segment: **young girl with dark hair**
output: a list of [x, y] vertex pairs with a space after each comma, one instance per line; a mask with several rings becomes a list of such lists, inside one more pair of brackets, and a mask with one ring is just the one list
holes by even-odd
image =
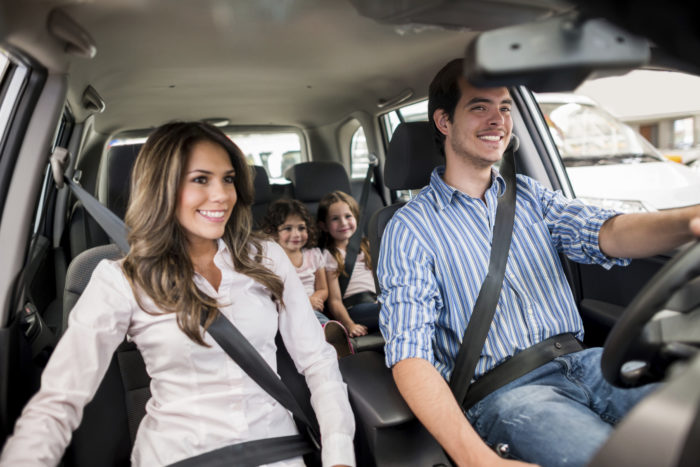
[[349, 342], [347, 332], [341, 322], [330, 320], [323, 312], [328, 293], [324, 254], [316, 246], [316, 232], [309, 211], [302, 202], [292, 199], [280, 199], [270, 205], [263, 223], [262, 230], [274, 239], [283, 248], [296, 270], [309, 298], [312, 307], [319, 321], [324, 329], [326, 340], [336, 348], [339, 358], [352, 354], [352, 348]]

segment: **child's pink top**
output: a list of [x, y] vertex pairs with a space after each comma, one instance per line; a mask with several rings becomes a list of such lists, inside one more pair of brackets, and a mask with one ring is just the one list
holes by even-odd
[[[358, 293], [365, 292], [369, 292], [376, 293], [375, 282], [371, 270], [367, 268], [364, 259], [364, 254], [361, 250], [357, 256], [352, 274], [343, 298], [347, 298]], [[337, 270], [338, 264], [329, 250], [324, 250], [323, 254], [325, 262], [325, 266], [326, 270]], [[346, 254], [345, 250], [338, 248], [344, 259]]]
[[315, 291], [315, 275], [318, 269], [323, 268], [325, 264], [324, 260], [324, 256], [319, 248], [312, 248], [308, 249], [303, 249], [302, 266], [295, 268], [308, 296], [311, 296]]

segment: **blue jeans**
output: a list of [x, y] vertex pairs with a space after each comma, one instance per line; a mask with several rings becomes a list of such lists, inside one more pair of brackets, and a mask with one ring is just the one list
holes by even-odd
[[329, 319], [323, 312], [316, 310], [314, 310], [314, 312], [321, 325], [325, 325], [329, 320]]
[[508, 443], [512, 457], [544, 466], [581, 466], [586, 464], [607, 439], [616, 423], [641, 399], [657, 386], [651, 385], [624, 390], [613, 386], [603, 379], [600, 369], [601, 348], [592, 348], [557, 358], [493, 392], [466, 411], [467, 417], [481, 437], [492, 447], [500, 443]]
[[364, 325], [368, 328], [368, 332], [370, 333], [378, 331], [379, 327], [378, 326], [379, 310], [380, 308], [378, 303], [359, 303], [348, 309], [348, 313], [355, 323]]

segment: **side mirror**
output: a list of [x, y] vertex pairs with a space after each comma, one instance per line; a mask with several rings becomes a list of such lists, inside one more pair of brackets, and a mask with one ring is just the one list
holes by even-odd
[[475, 86], [488, 87], [524, 85], [537, 92], [573, 90], [591, 73], [598, 70], [618, 70], [622, 72], [648, 63], [651, 57], [649, 41], [626, 32], [601, 19], [580, 20], [576, 17], [566, 16], [483, 32], [468, 44], [464, 60], [465, 78]]

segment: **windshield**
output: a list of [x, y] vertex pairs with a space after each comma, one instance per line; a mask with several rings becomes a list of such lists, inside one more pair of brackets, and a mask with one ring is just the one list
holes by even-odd
[[634, 130], [594, 104], [575, 102], [548, 102], [543, 99], [539, 103], [555, 143], [566, 167], [649, 162], [664, 160], [655, 148]]

